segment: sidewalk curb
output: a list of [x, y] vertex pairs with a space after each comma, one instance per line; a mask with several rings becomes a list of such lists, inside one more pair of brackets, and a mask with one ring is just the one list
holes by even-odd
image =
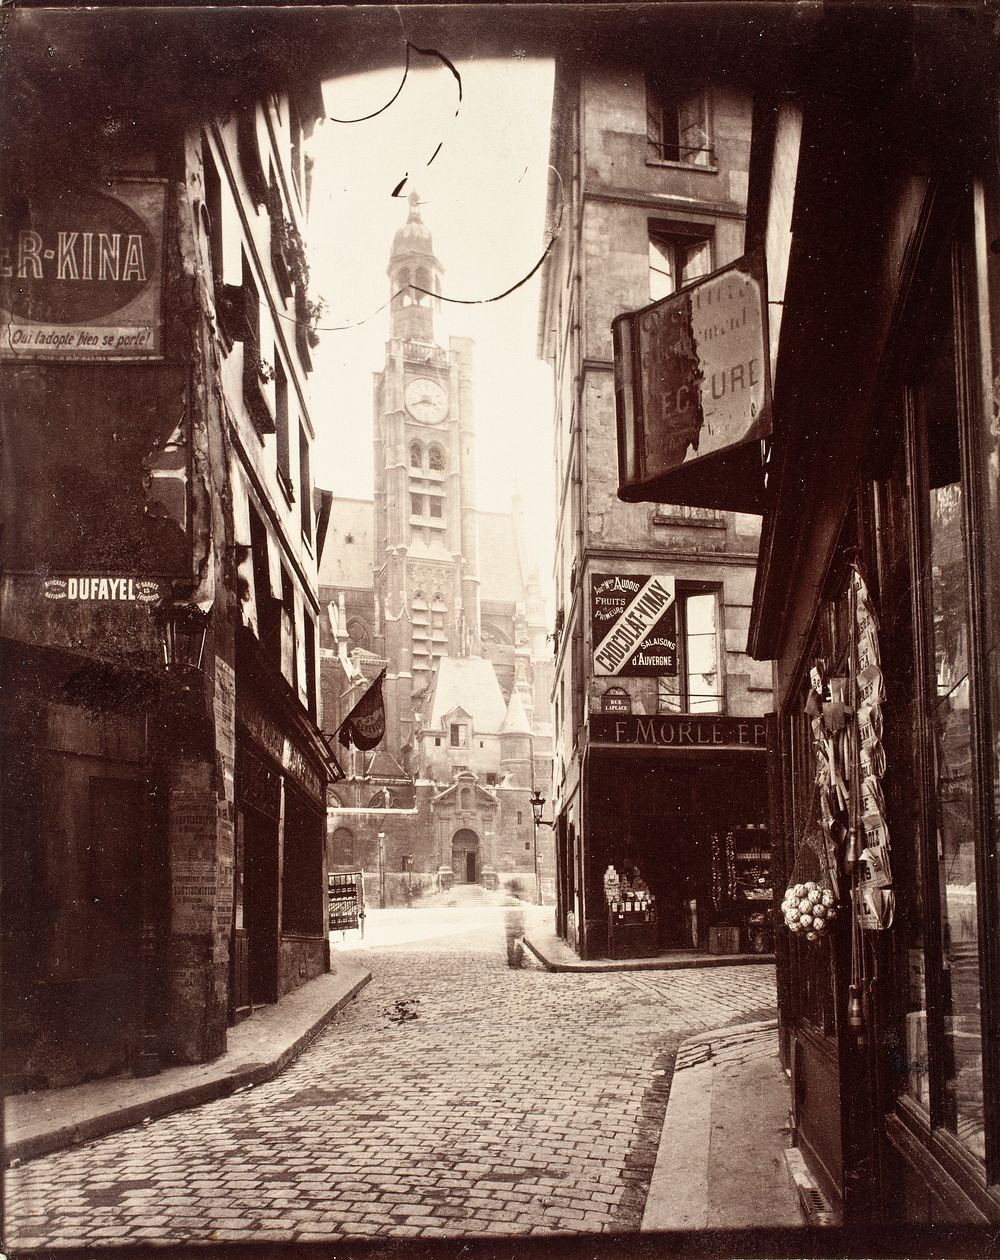
[[554, 961], [545, 954], [542, 947], [525, 935], [522, 939], [523, 945], [547, 971], [564, 973], [597, 974], [633, 970], [682, 970], [754, 965], [775, 965], [775, 954], [700, 955], [693, 957], [627, 959], [623, 960], [567, 961]]
[[[759, 1071], [772, 1055], [754, 1053], [754, 1047], [777, 1032], [776, 1018], [723, 1026], [687, 1037], [677, 1047], [674, 1070], [654, 1168], [651, 1175], [640, 1229], [642, 1233], [726, 1228], [735, 1215], [741, 1218], [735, 1228], [745, 1228], [755, 1216], [770, 1228], [799, 1228], [806, 1223], [802, 1200], [787, 1172], [786, 1149], [775, 1128], [783, 1092], [776, 1094], [777, 1044], [773, 1052], [774, 1070]], [[733, 1128], [736, 1118], [735, 1106], [748, 1088], [761, 1090], [757, 1098], [753, 1158], [739, 1148], [741, 1136]], [[742, 1186], [749, 1176], [754, 1188]], [[757, 1194], [752, 1211], [747, 1206]], [[749, 1050], [750, 1059], [740, 1059]]]
[[[302, 1053], [333, 1019], [372, 979], [370, 971], [366, 971], [321, 1014], [316, 1020], [276, 1057], [232, 1068], [205, 1082], [169, 1091], [145, 1101], [106, 1111], [75, 1123], [68, 1123], [29, 1137], [6, 1141], [3, 1151], [3, 1167], [34, 1159], [135, 1126], [139, 1124], [231, 1095], [245, 1088], [265, 1083], [279, 1074]], [[215, 1062], [224, 1063], [225, 1055]]]

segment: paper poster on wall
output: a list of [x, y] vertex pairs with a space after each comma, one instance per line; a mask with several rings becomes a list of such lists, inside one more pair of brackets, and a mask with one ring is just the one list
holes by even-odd
[[591, 581], [591, 624], [595, 674], [603, 676], [645, 676], [674, 675], [677, 671], [677, 627], [674, 577], [659, 575], [623, 575], [593, 574]]
[[5, 198], [0, 212], [0, 359], [132, 359], [161, 355], [161, 297], [166, 186], [163, 181], [120, 179], [99, 187], [21, 189]]

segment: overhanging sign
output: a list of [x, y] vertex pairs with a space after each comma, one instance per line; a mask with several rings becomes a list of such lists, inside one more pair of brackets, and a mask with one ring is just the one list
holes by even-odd
[[767, 751], [767, 724], [763, 718], [746, 718], [717, 715], [616, 716], [609, 714], [592, 714], [589, 719], [591, 742], [624, 746], [639, 746], [684, 749], [698, 749], [705, 752], [724, 750]]
[[763, 481], [760, 441], [771, 433], [765, 285], [763, 267], [754, 256], [748, 256], [642, 309], [616, 317], [613, 326], [619, 458], [619, 497], [628, 501], [652, 501], [750, 511], [762, 509]]
[[161, 304], [166, 188], [164, 181], [119, 179], [101, 187], [27, 189], [6, 199], [0, 212], [0, 356], [6, 359], [132, 359], [161, 355]]

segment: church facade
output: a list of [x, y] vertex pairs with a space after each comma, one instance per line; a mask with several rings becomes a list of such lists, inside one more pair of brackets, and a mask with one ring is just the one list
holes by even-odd
[[348, 777], [329, 798], [330, 868], [377, 870], [404, 877], [407, 888], [454, 882], [495, 884], [505, 872], [531, 872], [531, 890], [547, 879], [545, 852], [536, 853], [530, 797], [535, 788], [551, 796], [551, 728], [549, 702], [553, 660], [537, 567], [526, 552], [525, 533], [516, 499], [509, 514], [479, 512], [475, 497], [474, 348], [471, 339], [452, 336], [444, 347], [434, 335], [443, 272], [414, 194], [406, 223], [395, 234], [388, 266], [391, 301], [385, 363], [374, 382], [374, 499], [335, 499], [320, 584], [325, 613], [321, 630], [321, 672], [326, 730], [332, 733], [378, 674], [385, 670], [386, 736], [375, 752], [348, 754]]

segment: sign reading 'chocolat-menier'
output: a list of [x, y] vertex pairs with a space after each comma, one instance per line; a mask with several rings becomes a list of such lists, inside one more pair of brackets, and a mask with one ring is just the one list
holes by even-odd
[[591, 714], [589, 721], [591, 742], [618, 745], [710, 750], [731, 749], [767, 751], [767, 727], [764, 719], [733, 717], [718, 715], [694, 716], [689, 715], [617, 716], [609, 714]]

